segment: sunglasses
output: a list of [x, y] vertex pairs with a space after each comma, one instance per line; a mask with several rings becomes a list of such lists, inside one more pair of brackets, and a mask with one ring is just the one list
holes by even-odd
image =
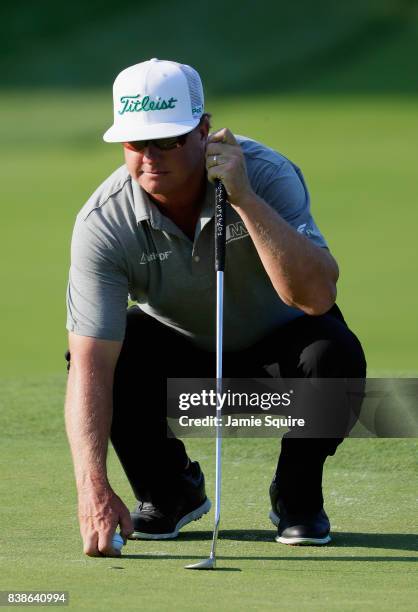
[[171, 150], [182, 147], [185, 143], [189, 134], [190, 133], [186, 133], [186, 134], [179, 136], [167, 138], [147, 140], [140, 141], [124, 142], [123, 145], [127, 149], [138, 152], [143, 152], [146, 147], [152, 143], [155, 147], [162, 151], [166, 151]]

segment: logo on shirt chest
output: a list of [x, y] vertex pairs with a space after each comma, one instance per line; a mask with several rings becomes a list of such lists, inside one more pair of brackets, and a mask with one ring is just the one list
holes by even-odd
[[170, 249], [170, 251], [160, 252], [161, 253], [156, 252], [150, 253], [148, 254], [144, 252], [141, 257], [140, 262], [141, 266], [143, 264], [148, 264], [157, 261], [166, 261], [172, 252]]
[[228, 224], [226, 227], [226, 243], [228, 243], [249, 236], [249, 234], [243, 222], [239, 221], [234, 223]]

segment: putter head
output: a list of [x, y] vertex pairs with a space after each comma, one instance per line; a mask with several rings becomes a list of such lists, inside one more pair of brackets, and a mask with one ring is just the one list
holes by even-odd
[[202, 570], [208, 570], [215, 569], [216, 567], [216, 562], [215, 558], [209, 558], [194, 564], [190, 564], [185, 566], [185, 569]]

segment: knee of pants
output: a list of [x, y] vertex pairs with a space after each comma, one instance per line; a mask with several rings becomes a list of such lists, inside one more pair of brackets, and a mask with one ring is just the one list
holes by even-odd
[[348, 329], [346, 333], [335, 338], [329, 338], [317, 340], [312, 343], [304, 349], [300, 357], [300, 364], [302, 367], [305, 375], [320, 378], [362, 378], [366, 376], [366, 363], [364, 354], [360, 342]]

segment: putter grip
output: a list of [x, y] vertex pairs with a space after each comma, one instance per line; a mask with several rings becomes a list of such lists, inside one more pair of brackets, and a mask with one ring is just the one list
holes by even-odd
[[215, 179], [215, 271], [224, 271], [225, 265], [225, 253], [226, 231], [226, 191], [222, 183], [219, 179]]

